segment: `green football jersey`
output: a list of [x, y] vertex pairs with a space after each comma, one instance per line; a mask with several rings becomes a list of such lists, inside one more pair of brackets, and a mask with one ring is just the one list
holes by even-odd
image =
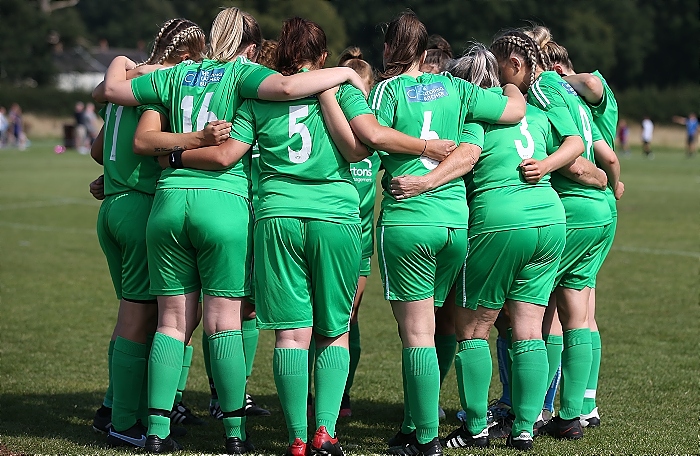
[[[315, 96], [299, 100], [280, 102], [256, 100], [246, 100], [236, 114], [231, 135], [235, 139], [248, 144], [258, 143], [260, 156], [259, 160], [258, 198], [256, 220], [272, 217], [286, 217], [307, 218], [342, 223], [359, 223], [359, 198], [348, 163], [334, 144], [325, 125], [319, 103]], [[337, 92], [338, 101], [348, 121], [359, 115], [371, 113], [363, 94], [351, 85], [343, 84]]]
[[[409, 75], [402, 75], [382, 81], [373, 88], [369, 100], [380, 124], [391, 127], [408, 135], [425, 139], [445, 139], [459, 142], [464, 122], [468, 120], [477, 120], [493, 123], [500, 119], [508, 99], [502, 95], [484, 90], [466, 81], [447, 74], [431, 74], [425, 73], [416, 78]], [[404, 154], [390, 154], [380, 150], [380, 157], [385, 170], [382, 180], [383, 191], [382, 208], [377, 226], [402, 225], [424, 225], [466, 228], [468, 224], [468, 208], [466, 203], [464, 181], [458, 178], [438, 188], [415, 197], [397, 201], [389, 192], [391, 179], [401, 175], [424, 175], [437, 166], [437, 162], [426, 157]]]
[[[590, 110], [571, 86], [554, 71], [545, 71], [537, 79], [528, 92], [528, 102], [544, 110], [554, 129], [560, 137], [573, 136], [580, 136], [584, 143], [584, 158], [594, 162], [593, 142], [602, 138], [600, 132], [592, 121]], [[551, 175], [551, 184], [560, 196], [566, 212], [567, 228], [578, 228], [602, 226], [611, 223], [612, 219], [609, 206], [604, 191], [577, 183], [556, 172]]]
[[538, 227], [566, 222], [564, 208], [559, 197], [550, 184], [548, 174], [535, 184], [527, 183], [522, 176], [519, 166], [522, 160], [530, 158], [542, 160], [559, 146], [559, 139], [553, 131], [546, 115], [538, 108], [528, 104], [526, 115], [518, 125], [490, 125], [479, 122], [465, 123], [462, 141], [482, 147], [482, 152], [471, 173], [465, 176], [469, 209], [469, 237], [483, 233], [504, 230]]
[[151, 195], [155, 193], [156, 185], [161, 173], [161, 168], [154, 157], [136, 155], [133, 151], [134, 135], [140, 118], [144, 110], [152, 109], [167, 115], [167, 110], [158, 105], [149, 105], [137, 107], [122, 106], [109, 103], [99, 112], [104, 120], [103, 135], [104, 139], [103, 154], [104, 178], [104, 194], [107, 196], [134, 190]]
[[252, 197], [251, 201], [254, 209], [256, 212], [259, 200], [258, 195], [258, 185], [260, 174], [260, 167], [259, 158], [260, 156], [259, 147], [256, 141], [253, 145], [251, 149], [251, 179]]
[[[618, 121], [618, 107], [616, 99], [613, 92], [600, 72], [596, 70], [592, 74], [601, 80], [603, 87], [603, 97], [600, 103], [596, 105], [590, 105], [594, 123], [597, 126], [608, 145], [614, 150], [617, 125]], [[617, 203], [612, 189], [609, 185], [606, 191], [606, 196], [613, 216], [617, 216]]]
[[[141, 103], [161, 103], [170, 110], [170, 129], [178, 134], [202, 130], [208, 122], [215, 120], [232, 120], [236, 111], [245, 98], [257, 98], [257, 91], [263, 80], [274, 72], [266, 67], [253, 63], [242, 57], [238, 57], [235, 61], [224, 63], [212, 60], [205, 60], [200, 63], [187, 61], [173, 67], [162, 69], [132, 80], [132, 88], [135, 98]], [[164, 169], [158, 184], [158, 189], [173, 188], [203, 188], [230, 192], [250, 199], [250, 158], [249, 153], [229, 169], [217, 171], [207, 171], [192, 169]]]
[[359, 205], [362, 228], [362, 258], [367, 258], [373, 255], [374, 251], [374, 214], [376, 195], [376, 177], [381, 165], [380, 159], [377, 153], [372, 153], [370, 156], [357, 163], [351, 163], [351, 172], [359, 195], [360, 201]]

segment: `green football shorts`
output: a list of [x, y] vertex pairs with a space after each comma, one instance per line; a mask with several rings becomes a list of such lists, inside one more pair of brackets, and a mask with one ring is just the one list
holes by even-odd
[[577, 290], [581, 290], [586, 287], [594, 287], [597, 274], [602, 264], [604, 252], [611, 236], [610, 224], [603, 226], [584, 228], [571, 228], [566, 230], [566, 243], [554, 285]]
[[252, 210], [248, 200], [240, 196], [222, 191], [206, 189], [166, 189], [157, 191], [147, 229], [147, 241], [152, 294], [159, 296], [168, 296], [184, 294], [199, 290], [210, 296], [229, 297], [245, 297], [250, 295], [251, 289], [250, 281], [252, 258]]
[[146, 228], [153, 201], [153, 196], [136, 191], [131, 191], [123, 193], [107, 196], [101, 204], [97, 220], [97, 233], [100, 245], [105, 255], [117, 298], [132, 301], [152, 301], [156, 298], [149, 293], [149, 280], [146, 238]]
[[[600, 271], [600, 269], [611, 249], [614, 241], [618, 219], [616, 214], [613, 214], [612, 221], [611, 225], [607, 225], [609, 235], [605, 243], [602, 254], [600, 257], [600, 263], [597, 268], [597, 271]], [[597, 278], [597, 272], [595, 278], [594, 276], [590, 287], [595, 289]]]
[[255, 258], [256, 309], [259, 329], [292, 329], [313, 327], [315, 332], [326, 337], [336, 337], [348, 331], [352, 305], [359, 277], [361, 254], [360, 240], [361, 234], [360, 224], [343, 224], [303, 218], [275, 217], [256, 221], [254, 234]]
[[466, 258], [468, 245], [467, 230], [463, 228], [452, 228], [428, 226], [382, 226], [377, 229], [379, 266], [386, 300], [407, 302], [421, 300], [433, 297], [435, 306], [442, 306]]
[[457, 282], [456, 305], [474, 310], [479, 306], [491, 309], [501, 309], [507, 299], [546, 306], [552, 291], [565, 243], [566, 229], [565, 224], [555, 224], [542, 227], [516, 229], [483, 233], [470, 238], [470, 251]]

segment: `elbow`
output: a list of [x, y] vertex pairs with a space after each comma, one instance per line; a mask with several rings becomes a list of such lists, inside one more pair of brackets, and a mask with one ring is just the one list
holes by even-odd
[[139, 135], [135, 135], [134, 137], [133, 144], [133, 152], [137, 155], [147, 155], [148, 150], [146, 141]]

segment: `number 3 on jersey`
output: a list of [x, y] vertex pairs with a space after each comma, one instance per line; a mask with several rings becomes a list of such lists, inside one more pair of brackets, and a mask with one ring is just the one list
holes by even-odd
[[295, 134], [299, 134], [302, 141], [302, 145], [301, 149], [297, 151], [288, 146], [289, 159], [293, 163], [300, 164], [306, 162], [310, 156], [312, 146], [310, 133], [306, 125], [302, 123], [298, 123], [299, 119], [304, 118], [308, 116], [308, 105], [289, 106], [289, 115], [288, 130], [289, 138], [292, 138]]
[[[439, 139], [438, 135], [435, 131], [431, 131], [430, 128], [432, 120], [432, 111], [425, 111], [424, 114], [423, 124], [421, 132], [420, 139], [428, 140], [435, 139]], [[430, 158], [421, 155], [420, 159], [422, 163], [427, 169], [432, 170], [436, 168], [439, 164], [439, 162]]]
[[535, 147], [533, 139], [528, 129], [527, 119], [524, 116], [520, 124], [520, 131], [525, 139], [524, 145], [522, 140], [514, 140], [514, 143], [519, 156], [523, 160], [531, 158], [533, 157]]

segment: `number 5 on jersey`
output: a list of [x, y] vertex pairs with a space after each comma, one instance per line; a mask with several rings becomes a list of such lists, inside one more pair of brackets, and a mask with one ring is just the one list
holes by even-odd
[[305, 162], [309, 159], [312, 147], [311, 136], [307, 126], [302, 123], [298, 123], [299, 119], [304, 118], [308, 116], [308, 105], [301, 105], [297, 106], [289, 106], [289, 116], [288, 127], [289, 138], [292, 138], [295, 134], [299, 134], [302, 141], [302, 145], [301, 149], [297, 151], [288, 146], [288, 149], [289, 158], [292, 163], [300, 164]]

